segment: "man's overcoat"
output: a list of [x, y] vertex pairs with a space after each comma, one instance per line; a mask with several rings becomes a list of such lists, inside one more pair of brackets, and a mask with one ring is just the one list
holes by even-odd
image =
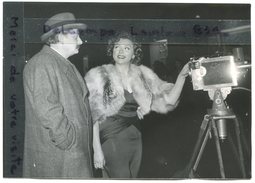
[[25, 101], [25, 139], [24, 152], [23, 173], [24, 177], [31, 177], [80, 178], [87, 178], [92, 177], [92, 156], [91, 152], [92, 148], [92, 126], [93, 128], [88, 100], [88, 91], [85, 82], [73, 64], [48, 46], [44, 46], [42, 50], [29, 60], [25, 67], [23, 74], [24, 81]]

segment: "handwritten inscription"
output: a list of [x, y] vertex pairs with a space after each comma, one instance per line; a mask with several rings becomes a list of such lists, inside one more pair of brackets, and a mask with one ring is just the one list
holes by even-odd
[[164, 30], [166, 29], [162, 26], [158, 29], [147, 30], [145, 29], [137, 30], [136, 31], [134, 27], [132, 27], [131, 26], [130, 31], [132, 35], [141, 36], [169, 36], [173, 34], [173, 31], [168, 30]]
[[[18, 168], [21, 164], [22, 163], [22, 159], [19, 155], [19, 149], [18, 147], [19, 141], [18, 137], [16, 133], [17, 129], [16, 130], [18, 120], [19, 108], [18, 110], [17, 103], [18, 99], [16, 94], [13, 90], [9, 98], [9, 111], [10, 118], [9, 126], [11, 130], [12, 128], [10, 139], [11, 146], [10, 144], [9, 152], [11, 157], [10, 168], [10, 172], [13, 176], [15, 174]], [[18, 38], [17, 32], [19, 24], [18, 25], [19, 18], [14, 16], [10, 20], [9, 31], [10, 51], [13, 60], [16, 60], [17, 54], [17, 46]], [[16, 64], [11, 64], [9, 70], [9, 82], [14, 86], [16, 79], [16, 77], [21, 74], [20, 73], [17, 69], [15, 65]]]
[[211, 35], [209, 34], [213, 35], [221, 33], [220, 32], [219, 27], [217, 26], [209, 27], [211, 26], [205, 25], [195, 24], [193, 27], [193, 31], [196, 36], [207, 35]]
[[[21, 165], [22, 158], [17, 155], [18, 153], [18, 145], [17, 147], [18, 140], [17, 135], [12, 135], [11, 140], [11, 145], [10, 149], [11, 157], [11, 165], [10, 170], [11, 174], [15, 174], [15, 170], [17, 169], [19, 165]], [[10, 128], [12, 129], [16, 128], [18, 117], [18, 113], [20, 112], [17, 108], [17, 98], [16, 94], [12, 94], [14, 95], [11, 95], [9, 102], [11, 117]]]
[[16, 65], [11, 65], [10, 68], [10, 78], [9, 79], [11, 83], [15, 82], [15, 77], [21, 73], [19, 72], [18, 72], [15, 66]]
[[[160, 37], [165, 36], [167, 36], [165, 37], [174, 35], [179, 36], [186, 36], [187, 32], [182, 30], [180, 30], [176, 32], [170, 30], [166, 30], [164, 26], [150, 30], [144, 29], [138, 29], [133, 26], [131, 26], [129, 30], [130, 34], [134, 36], [138, 36], [143, 38], [150, 37], [155, 37], [160, 36]], [[107, 38], [113, 36], [116, 32], [116, 30], [111, 29], [107, 29], [101, 28], [97, 30], [88, 28], [85, 31], [86, 34], [93, 37], [98, 37], [99, 35], [100, 40], [104, 40], [102, 39]], [[85, 32], [81, 31], [81, 34]]]
[[[160, 24], [156, 23], [153, 27], [154, 22], [152, 21], [150, 26], [141, 26], [145, 23], [138, 24], [135, 22], [129, 26], [124, 26], [124, 30], [134, 35], [143, 38], [141, 39], [153, 38], [166, 37], [164, 38], [178, 36], [191, 38], [195, 36], [196, 38], [199, 36], [203, 37], [208, 36], [214, 36], [220, 34], [223, 36], [229, 36], [220, 32], [220, 28], [223, 23], [216, 22], [215, 24], [202, 22], [195, 21], [193, 24], [187, 20], [187, 24], [183, 23], [173, 22], [171, 25], [171, 22], [161, 22], [165, 24], [165, 25]], [[88, 37], [93, 37], [102, 40], [107, 39], [115, 34], [118, 29], [108, 28], [104, 27], [100, 27], [94, 28], [89, 27], [85, 30], [81, 30], [81, 36], [84, 32]], [[64, 26], [54, 27], [44, 26], [43, 29], [44, 32], [53, 31], [57, 34], [64, 30]]]
[[11, 17], [11, 25], [9, 26], [10, 30], [9, 32], [10, 40], [10, 49], [12, 56], [16, 56], [17, 42], [18, 41], [17, 38], [17, 30], [16, 30], [18, 26], [18, 22], [19, 18], [17, 17]]
[[[166, 28], [167, 27], [162, 26], [150, 29], [140, 28], [138, 28], [134, 26], [130, 26], [128, 32], [132, 35], [139, 37], [143, 38], [141, 39], [151, 38], [166, 37], [164, 38], [176, 36], [180, 37], [190, 37], [197, 36], [195, 37], [201, 36], [199, 37], [208, 36], [214, 36], [218, 34], [220, 34], [223, 36], [228, 36], [222, 34], [218, 25], [208, 25], [196, 24], [188, 28], [185, 29], [179, 28], [171, 30]], [[89, 28], [85, 30], [85, 32], [82, 31], [81, 33], [85, 33], [86, 35], [99, 38], [101, 40], [108, 38], [112, 36], [116, 33], [116, 30], [112, 29], [101, 28], [99, 29], [93, 29]]]

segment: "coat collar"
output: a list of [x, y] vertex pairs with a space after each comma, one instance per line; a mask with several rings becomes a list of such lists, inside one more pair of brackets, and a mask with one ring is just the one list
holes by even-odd
[[79, 72], [76, 68], [69, 60], [65, 58], [56, 51], [51, 48], [47, 45], [44, 45], [42, 49], [42, 51], [47, 53], [55, 57], [58, 62], [58, 63], [61, 62], [58, 66], [63, 70], [63, 72], [67, 73], [68, 72], [74, 72], [75, 76], [76, 75], [79, 82], [83, 90], [83, 98], [85, 98], [88, 93], [88, 89], [83, 78], [81, 76]]
[[[146, 79], [143, 72], [141, 71], [140, 67], [133, 64], [131, 64], [130, 67], [130, 76], [131, 87], [133, 94], [134, 97], [136, 101], [146, 114], [150, 111], [150, 108], [152, 100], [152, 94], [147, 84]], [[119, 94], [123, 97], [124, 91], [124, 90], [122, 86], [121, 80], [117, 73], [116, 69], [114, 65], [108, 64], [110, 65], [104, 65], [103, 67], [107, 70], [108, 76], [112, 84], [112, 90]]]
[[42, 52], [45, 52], [50, 55], [54, 57], [59, 62], [61, 62], [61, 64], [59, 64], [59, 65], [64, 72], [66, 73], [68, 69], [71, 66], [68, 66], [72, 63], [67, 59], [65, 58], [56, 51], [51, 48], [47, 45], [44, 45], [42, 49]]

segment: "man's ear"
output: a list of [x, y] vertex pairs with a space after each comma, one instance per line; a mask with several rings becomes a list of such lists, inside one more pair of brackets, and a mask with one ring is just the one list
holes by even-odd
[[132, 59], [136, 58], [135, 57], [134, 53], [132, 56]]
[[59, 42], [60, 43], [64, 43], [64, 35], [61, 33], [60, 33], [56, 35]]

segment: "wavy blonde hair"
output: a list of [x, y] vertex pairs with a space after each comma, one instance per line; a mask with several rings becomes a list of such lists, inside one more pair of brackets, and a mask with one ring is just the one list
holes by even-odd
[[[108, 56], [112, 57], [113, 53], [113, 49], [116, 42], [120, 41], [120, 39], [126, 39], [130, 40], [133, 44], [134, 52], [135, 57], [131, 60], [131, 63], [136, 65], [140, 65], [141, 64], [141, 60], [143, 55], [141, 47], [141, 44], [136, 41], [135, 37], [128, 33], [123, 31], [121, 32], [117, 32], [113, 38], [112, 38], [108, 41], [107, 52], [107, 56]], [[113, 59], [112, 62], [114, 62]]]

